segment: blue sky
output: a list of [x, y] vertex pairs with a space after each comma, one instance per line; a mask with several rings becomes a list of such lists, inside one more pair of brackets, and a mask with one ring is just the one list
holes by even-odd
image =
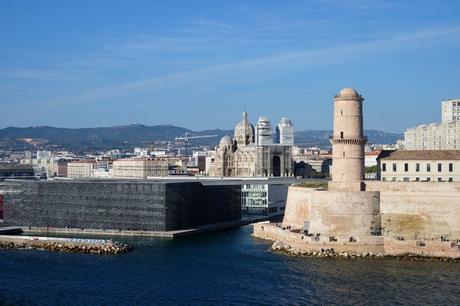
[[365, 98], [365, 127], [395, 132], [420, 124], [440, 121], [440, 100], [460, 96], [460, 1], [315, 0], [211, 1], [115, 1], [35, 1], [1, 0], [0, 5], [0, 127], [49, 125], [63, 127], [91, 127], [141, 123], [149, 125], [172, 124], [198, 130], [210, 128], [232, 128], [246, 108], [252, 121], [263, 115], [276, 122], [283, 116], [291, 117], [297, 129], [330, 129], [332, 124], [332, 96], [343, 87], [355, 87]]

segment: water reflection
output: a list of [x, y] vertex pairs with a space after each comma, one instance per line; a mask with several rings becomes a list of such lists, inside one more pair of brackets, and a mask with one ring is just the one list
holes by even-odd
[[252, 227], [247, 227], [175, 240], [152, 238], [121, 238], [135, 246], [135, 250], [129, 254], [110, 256], [53, 253], [36, 251], [0, 251], [0, 304], [82, 304], [129, 305], [137, 304], [188, 305], [288, 305], [323, 304], [392, 304], [447, 304], [460, 305], [460, 291], [457, 283], [460, 275], [460, 265], [456, 263], [437, 263], [402, 261], [386, 259], [323, 259], [286, 256], [269, 251], [271, 243], [251, 236]]

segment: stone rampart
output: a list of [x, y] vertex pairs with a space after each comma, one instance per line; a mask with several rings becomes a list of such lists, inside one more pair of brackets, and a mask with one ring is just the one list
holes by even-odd
[[283, 226], [300, 229], [308, 228], [309, 233], [318, 233], [330, 235], [337, 235], [348, 234], [352, 236], [377, 234], [380, 230], [380, 219], [379, 192], [334, 192], [301, 187], [289, 187], [288, 196]]
[[295, 228], [304, 228], [304, 221], [309, 221], [311, 218], [311, 205], [313, 197], [313, 192], [317, 189], [313, 188], [299, 187], [291, 186], [288, 190], [287, 200], [286, 205], [285, 212], [283, 220], [283, 225], [288, 226]]
[[[382, 236], [402, 236], [408, 239], [439, 239], [443, 236], [451, 240], [460, 239], [460, 183], [429, 183], [425, 182], [415, 183], [366, 181], [366, 191], [371, 192], [380, 192], [380, 202], [379, 206], [370, 195], [370, 208], [380, 210], [381, 218]], [[333, 216], [342, 211], [348, 211], [352, 213], [354, 209], [366, 209], [353, 203], [352, 196], [343, 196], [339, 194], [351, 194], [347, 193], [328, 191], [319, 191], [312, 188], [289, 187], [287, 203], [283, 225], [301, 229], [307, 223], [312, 221], [312, 216], [324, 215], [312, 223], [314, 228], [310, 228], [310, 232], [319, 232], [326, 229], [319, 226], [320, 222], [330, 223], [338, 219]], [[356, 217], [359, 224], [363, 223]], [[323, 216], [330, 213], [330, 217]], [[367, 194], [361, 192], [355, 194]], [[339, 226], [344, 222], [338, 222]]]
[[447, 238], [451, 240], [455, 240], [460, 239], [460, 183], [414, 182], [378, 182], [370, 181], [366, 183], [366, 189], [372, 191], [380, 191], [380, 201], [382, 224], [382, 235], [389, 236], [402, 236], [408, 239], [434, 239]]
[[343, 192], [321, 191], [315, 191], [313, 194], [313, 200], [311, 208], [311, 218], [308, 233], [317, 233], [330, 236], [342, 235], [355, 236], [367, 236], [380, 234], [380, 219], [379, 192]]
[[384, 254], [384, 238], [380, 236], [371, 236], [363, 237], [355, 241], [350, 242], [347, 237], [337, 237], [337, 241], [330, 241], [328, 237], [312, 237], [278, 227], [273, 224], [266, 224], [261, 223], [257, 224], [254, 224], [254, 236], [260, 238], [276, 241], [281, 241], [294, 249], [309, 252], [319, 252], [325, 249], [334, 249], [335, 252], [341, 252], [358, 253], [360, 254], [365, 253]]
[[290, 254], [302, 254], [306, 252], [316, 252], [320, 253], [326, 250], [333, 250], [335, 254], [343, 253], [353, 255], [361, 255], [358, 257], [366, 257], [362, 254], [371, 254], [379, 256], [400, 256], [415, 255], [423, 257], [430, 257], [449, 258], [456, 259], [460, 258], [460, 244], [454, 242], [436, 241], [412, 240], [397, 240], [392, 237], [374, 236], [369, 236], [361, 237], [354, 241], [347, 240], [347, 237], [339, 236], [336, 240], [332, 241], [325, 237], [312, 237], [284, 228], [279, 227], [274, 224], [267, 224], [259, 223], [254, 225], [254, 236], [260, 238], [275, 241], [274, 247], [277, 242], [282, 242], [285, 250], [289, 250]]

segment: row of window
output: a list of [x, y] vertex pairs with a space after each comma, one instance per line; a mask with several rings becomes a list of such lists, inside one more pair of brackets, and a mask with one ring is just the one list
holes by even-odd
[[[415, 180], [415, 182], [430, 182], [432, 178], [428, 177], [425, 179], [421, 179], [420, 177], [416, 177]], [[404, 177], [403, 180], [405, 182], [410, 182], [410, 178], [408, 177]], [[444, 178], [439, 177], [438, 176], [437, 181], [440, 182], [446, 181], [442, 179]], [[397, 180], [397, 178], [396, 177], [392, 177], [390, 181], [396, 182]], [[449, 182], [453, 182], [453, 178], [451, 177], [450, 177], [446, 180]], [[386, 177], [382, 177], [382, 181], [387, 181], [387, 179]]]
[[[387, 167], [386, 163], [382, 163], [382, 172], [386, 172], [387, 171]], [[407, 172], [409, 171], [409, 163], [404, 163], [404, 171]], [[431, 163], [427, 163], [426, 166], [426, 170], [427, 172], [431, 172]], [[392, 163], [392, 171], [395, 172], [397, 171], [397, 165], [396, 163]], [[420, 163], [416, 163], [415, 166], [415, 171], [418, 172], [420, 171]], [[438, 163], [437, 166], [438, 172], [442, 172], [442, 163]], [[449, 172], [453, 172], [453, 163], [449, 163], [448, 166]]]
[[243, 198], [244, 197], [254, 197], [256, 196], [265, 197], [267, 196], [267, 192], [255, 191], [243, 191], [241, 193]]

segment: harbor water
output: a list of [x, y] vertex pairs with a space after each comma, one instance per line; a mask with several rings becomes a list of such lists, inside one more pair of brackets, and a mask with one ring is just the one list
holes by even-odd
[[0, 250], [0, 305], [304, 305], [308, 304], [373, 305], [460, 305], [460, 263], [418, 262], [390, 259], [324, 259], [287, 256], [270, 251], [271, 242], [251, 237], [252, 225], [234, 229], [174, 240], [154, 238], [134, 238], [125, 241], [136, 247], [134, 251], [120, 255], [98, 255], [57, 253], [35, 250]]

